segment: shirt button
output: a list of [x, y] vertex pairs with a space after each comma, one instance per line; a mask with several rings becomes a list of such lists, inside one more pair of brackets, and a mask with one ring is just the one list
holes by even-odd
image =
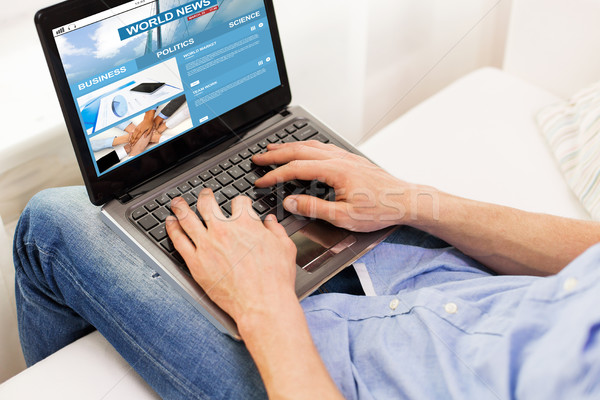
[[563, 285], [564, 290], [568, 292], [573, 291], [576, 287], [578, 283], [577, 279], [572, 277], [566, 280]]
[[451, 302], [446, 304], [445, 303], [444, 309], [447, 313], [451, 314], [455, 314], [458, 310], [458, 306], [455, 303]]
[[399, 301], [398, 299], [394, 299], [390, 302], [389, 307], [391, 310], [395, 310], [398, 306], [400, 302]]

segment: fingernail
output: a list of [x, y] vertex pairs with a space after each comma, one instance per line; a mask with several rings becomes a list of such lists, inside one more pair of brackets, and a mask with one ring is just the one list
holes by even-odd
[[296, 213], [297, 211], [298, 203], [295, 197], [289, 196], [284, 200], [284, 206], [288, 211], [292, 213]]
[[267, 146], [268, 149], [275, 149], [281, 146], [281, 144], [279, 143], [272, 143]]

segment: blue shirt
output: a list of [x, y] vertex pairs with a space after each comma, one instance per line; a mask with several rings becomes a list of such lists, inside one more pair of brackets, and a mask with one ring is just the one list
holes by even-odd
[[482, 266], [453, 248], [429, 249], [383, 242], [360, 260], [367, 268], [377, 296], [352, 296], [341, 294], [326, 294], [307, 298], [302, 303], [315, 343], [331, 375], [348, 399], [401, 399], [565, 399], [600, 398], [600, 245], [592, 247], [557, 275], [545, 278], [522, 276], [494, 276]]

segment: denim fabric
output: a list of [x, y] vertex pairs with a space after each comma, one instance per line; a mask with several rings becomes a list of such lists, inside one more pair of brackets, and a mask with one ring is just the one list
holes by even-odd
[[238, 399], [267, 398], [257, 370], [244, 345], [220, 333], [194, 308], [146, 265], [100, 220], [99, 209], [90, 203], [82, 187], [47, 191], [34, 197], [22, 215], [15, 236], [16, 291], [20, 339], [28, 365], [35, 363], [96, 328], [155, 390], [161, 397], [169, 399], [205, 399], [209, 398]]
[[[600, 245], [589, 250], [556, 276], [545, 278], [493, 275], [483, 266], [438, 239], [411, 228], [402, 228], [358, 261], [367, 267], [377, 296], [372, 297], [333, 293], [311, 296], [302, 302], [315, 343], [332, 377], [347, 398], [415, 398], [422, 399], [471, 398], [499, 399], [600, 398], [600, 269]], [[23, 213], [15, 238], [16, 289], [21, 341], [29, 365], [97, 328], [154, 389], [165, 399], [212, 398], [266, 398], [259, 374], [242, 343], [235, 342], [219, 332], [136, 256], [100, 221], [98, 209], [90, 204], [82, 187], [47, 191], [35, 197]], [[331, 283], [338, 289], [352, 286], [356, 279], [343, 274]]]

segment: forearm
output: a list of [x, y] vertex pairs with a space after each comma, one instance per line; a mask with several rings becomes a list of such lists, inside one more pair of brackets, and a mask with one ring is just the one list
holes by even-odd
[[417, 201], [416, 217], [409, 221], [408, 224], [441, 238], [497, 272], [503, 274], [516, 274], [545, 275], [557, 273], [580, 254], [592, 245], [600, 241], [600, 224], [588, 221], [581, 221], [548, 215], [531, 213], [511, 208], [469, 200], [435, 191], [432, 196], [413, 196]]
[[242, 337], [258, 368], [270, 398], [275, 399], [284, 399], [342, 398], [324, 365], [314, 345], [302, 310], [293, 292], [291, 297], [287, 300], [275, 305], [267, 312], [244, 318], [238, 324]]

